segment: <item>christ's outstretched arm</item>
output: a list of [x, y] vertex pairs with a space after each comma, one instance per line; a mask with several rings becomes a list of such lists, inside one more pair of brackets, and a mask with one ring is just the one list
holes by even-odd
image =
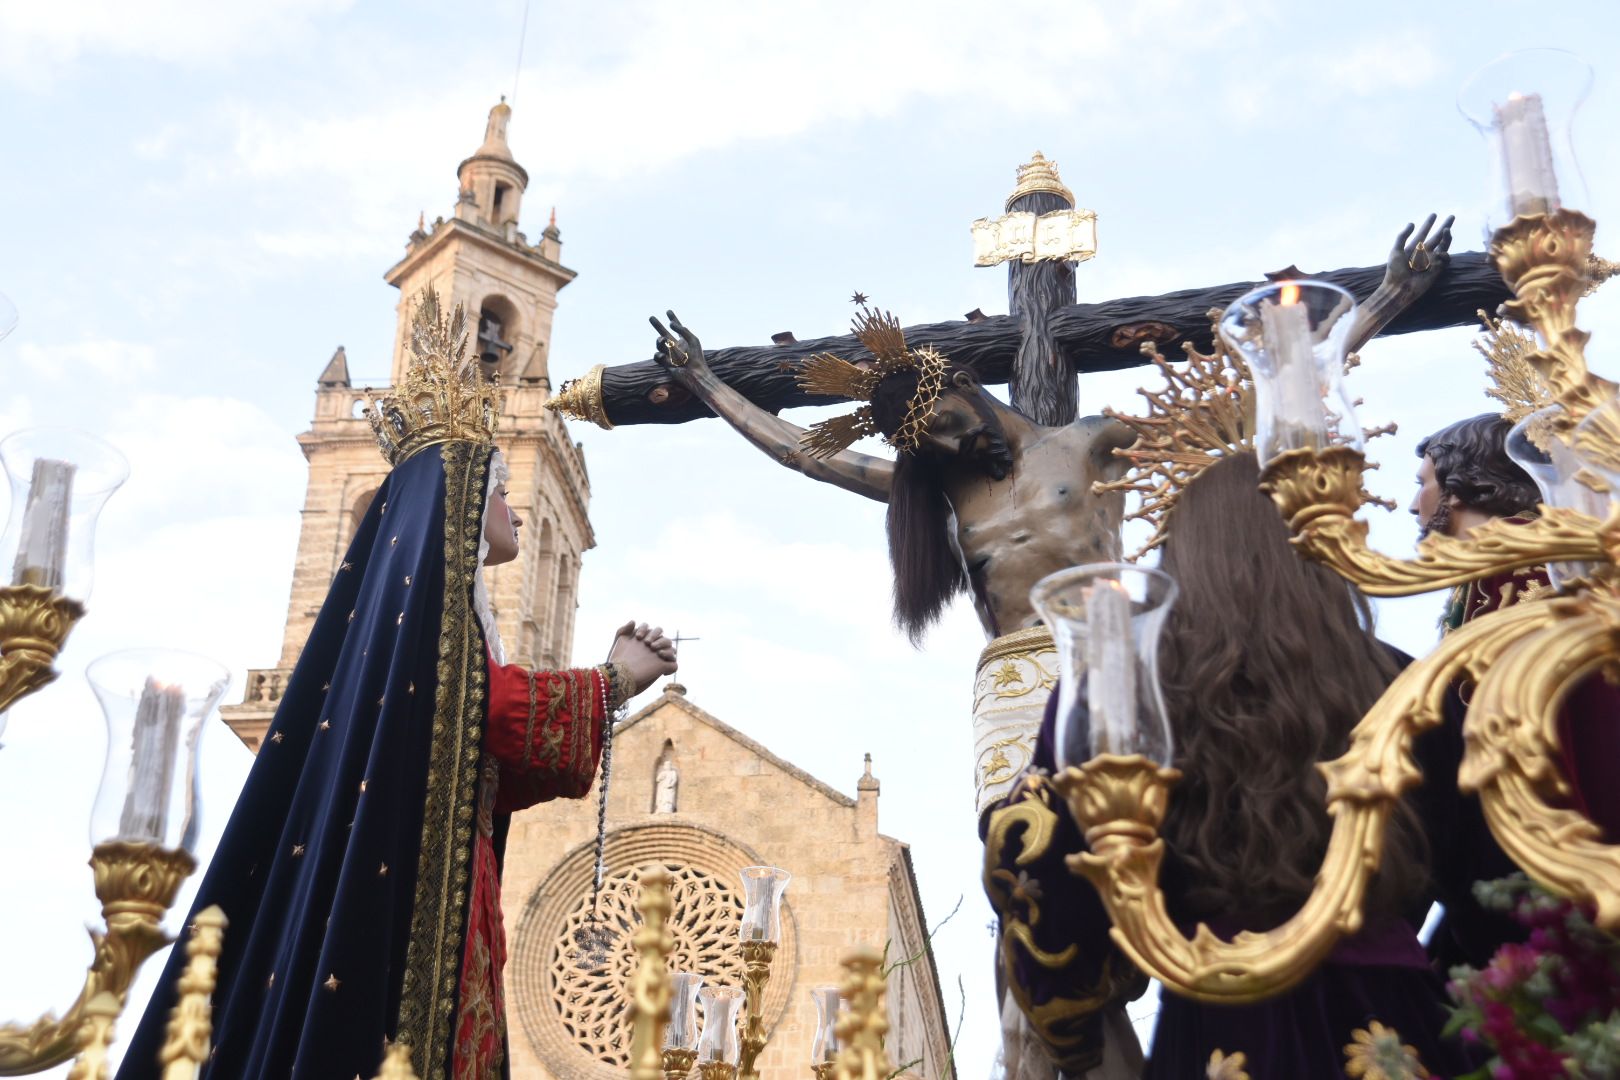
[[707, 364], [698, 338], [671, 311], [667, 313], [673, 333], [655, 318], [649, 320], [660, 335], [655, 356], [680, 386], [688, 390], [749, 441], [779, 463], [813, 478], [884, 503], [888, 501], [893, 465], [888, 459], [847, 450], [827, 459], [814, 458], [799, 448], [804, 429], [755, 405], [719, 378]]
[[1424, 294], [1449, 265], [1453, 216], [1448, 216], [1431, 239], [1429, 233], [1437, 218], [1431, 212], [1413, 237], [1414, 226], [1409, 222], [1396, 239], [1387, 260], [1385, 277], [1377, 289], [1361, 306], [1347, 346], [1347, 352], [1356, 352], [1380, 332], [1399, 314]]

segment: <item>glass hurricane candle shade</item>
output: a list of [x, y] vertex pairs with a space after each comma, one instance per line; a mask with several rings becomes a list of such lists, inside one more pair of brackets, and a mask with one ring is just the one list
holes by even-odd
[[153, 844], [165, 848], [194, 852], [199, 826], [198, 748], [205, 722], [215, 709], [229, 682], [229, 670], [210, 659], [185, 652], [143, 649], [110, 653], [91, 662], [85, 673], [103, 708], [108, 732], [107, 760], [91, 818], [91, 845], [109, 841]]
[[743, 942], [756, 941], [780, 942], [780, 907], [783, 895], [792, 877], [786, 870], [767, 866], [750, 866], [742, 869], [741, 876], [744, 893], [744, 911], [740, 926], [740, 937]]
[[1458, 109], [1486, 140], [1494, 185], [1504, 198], [1492, 200], [1486, 233], [1511, 222], [1516, 216], [1549, 213], [1565, 207], [1587, 211], [1585, 183], [1574, 150], [1572, 131], [1574, 120], [1592, 85], [1593, 69], [1576, 54], [1560, 49], [1539, 48], [1510, 52], [1478, 70], [1465, 81], [1458, 94]]
[[812, 989], [811, 994], [816, 1013], [816, 1027], [812, 1046], [811, 1065], [815, 1066], [833, 1062], [841, 1048], [836, 1033], [836, 1023], [841, 1001], [840, 987], [834, 986], [820, 986]]
[[698, 999], [703, 1011], [702, 1029], [697, 1044], [697, 1063], [720, 1062], [735, 1066], [739, 1063], [741, 1050], [737, 1029], [737, 1015], [744, 999], [743, 991], [738, 988], [721, 986], [705, 986], [698, 992]]
[[1346, 444], [1360, 450], [1364, 439], [1344, 384], [1345, 350], [1357, 310], [1353, 295], [1340, 287], [1321, 281], [1276, 282], [1243, 295], [1226, 309], [1218, 327], [1224, 341], [1245, 360], [1254, 381], [1257, 428], [1254, 445], [1262, 466], [1283, 452], [1298, 449], [1320, 449], [1332, 444]]
[[1170, 765], [1174, 751], [1157, 669], [1159, 636], [1178, 589], [1173, 578], [1159, 570], [1127, 564], [1106, 563], [1082, 565], [1047, 576], [1033, 587], [1030, 599], [1053, 634], [1059, 656], [1060, 684], [1055, 736], [1058, 768], [1077, 766], [1101, 754], [1127, 755], [1140, 754], [1161, 765]]
[[95, 529], [98, 516], [107, 499], [128, 477], [128, 463], [121, 453], [108, 443], [85, 432], [62, 428], [37, 428], [18, 431], [0, 441], [0, 459], [10, 483], [11, 503], [5, 534], [0, 539], [0, 571], [8, 584], [43, 586], [84, 602], [90, 593]]
[[[1508, 456], [1534, 479], [1545, 505], [1579, 511], [1601, 521], [1606, 519], [1620, 494], [1620, 475], [1603, 468], [1546, 429], [1548, 420], [1562, 412], [1562, 406], [1552, 405], [1524, 418], [1509, 433], [1504, 446]], [[1586, 576], [1596, 569], [1594, 564], [1582, 562], [1555, 562], [1548, 564], [1549, 577], [1555, 586], [1561, 586], [1573, 578]], [[1577, 427], [1574, 441], [1578, 446], [1582, 429], [1604, 421], [1603, 410], [1598, 410]], [[1609, 492], [1599, 492], [1584, 482], [1583, 476], [1600, 480], [1609, 486]]]
[[677, 972], [671, 978], [671, 1015], [665, 1033], [663, 1049], [694, 1050], [698, 1047], [699, 1025], [697, 1004], [703, 981], [702, 974], [687, 972]]

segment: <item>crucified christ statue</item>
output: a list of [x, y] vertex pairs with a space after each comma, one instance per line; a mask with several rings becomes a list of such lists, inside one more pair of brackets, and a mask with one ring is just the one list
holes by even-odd
[[[718, 377], [706, 362], [699, 338], [669, 311], [672, 332], [653, 318], [659, 336], [655, 356], [673, 380], [774, 460], [809, 477], [888, 504], [888, 541], [894, 575], [894, 618], [915, 644], [958, 592], [969, 591], [987, 639], [1038, 625], [1028, 594], [1037, 580], [1061, 568], [1119, 558], [1123, 496], [1093, 494], [1093, 483], [1116, 478], [1124, 463], [1114, 454], [1135, 439], [1124, 426], [1103, 416], [1088, 416], [1058, 427], [1041, 426], [986, 391], [972, 367], [946, 359], [944, 384], [914, 446], [892, 459], [846, 450], [821, 458], [803, 447], [806, 430], [758, 406]], [[1388, 258], [1383, 283], [1360, 309], [1349, 347], [1359, 349], [1432, 284], [1448, 264], [1451, 217], [1429, 238], [1436, 216], [1430, 215], [1416, 232], [1410, 224], [1399, 234]], [[879, 381], [870, 405], [878, 430], [890, 437], [901, 426], [918, 385], [915, 371], [900, 371]]]

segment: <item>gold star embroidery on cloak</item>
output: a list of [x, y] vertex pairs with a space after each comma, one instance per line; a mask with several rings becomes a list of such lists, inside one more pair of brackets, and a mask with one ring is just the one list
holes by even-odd
[[330, 690], [330, 682], [323, 683], [322, 692], [325, 693]]
[[352, 570], [353, 566], [352, 562], [347, 561], [343, 561], [340, 566], [340, 572], [347, 572]]
[[368, 781], [367, 779], [362, 779], [359, 784], [359, 790], [361, 794], [365, 793], [367, 787]]
[[387, 505], [386, 499], [382, 504], [379, 514], [385, 514]]
[[409, 587], [412, 583], [412, 579], [411, 575], [405, 575], [404, 580], [405, 586]]
[[275, 978], [275, 973], [271, 972], [268, 977], [267, 984], [267, 989], [273, 989]]
[[324, 731], [329, 730], [331, 726], [330, 719], [323, 719], [319, 725], [319, 730]]
[[356, 612], [352, 609], [348, 616], [348, 621], [352, 623], [354, 621]]
[[380, 698], [379, 696], [378, 703], [379, 708], [383, 707], [385, 702], [385, 696]]
[[388, 872], [388, 867], [386, 863], [382, 863], [378, 872], [378, 876], [387, 876]]
[[333, 974], [329, 974], [328, 979], [324, 981], [323, 985], [327, 990], [335, 992], [340, 987], [340, 980]]
[[1217, 1048], [1212, 1054], [1206, 1067], [1206, 1080], [1251, 1080], [1249, 1075], [1245, 1070], [1246, 1056], [1242, 1051], [1229, 1055]]
[[413, 695], [417, 692], [413, 682], [408, 683], [407, 694]]
[[271, 735], [270, 740], [273, 743], [279, 743], [283, 741], [284, 735], [282, 732], [278, 731]]
[[397, 545], [397, 541], [398, 537], [396, 536], [392, 537], [390, 542], [392, 547], [393, 546]]
[[306, 845], [300, 843], [293, 845], [291, 854], [293, 858], [301, 857], [304, 853], [306, 849]]
[[402, 625], [404, 612], [400, 612], [396, 620], [396, 625]]

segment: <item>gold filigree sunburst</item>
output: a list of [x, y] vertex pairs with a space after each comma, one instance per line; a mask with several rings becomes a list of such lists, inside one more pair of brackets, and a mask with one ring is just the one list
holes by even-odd
[[1527, 357], [1540, 348], [1533, 334], [1510, 320], [1493, 318], [1482, 309], [1477, 314], [1484, 328], [1483, 334], [1473, 342], [1474, 348], [1487, 359], [1492, 385], [1485, 394], [1503, 405], [1503, 418], [1513, 424], [1553, 402], [1553, 396], [1545, 381]]
[[[1253, 381], [1244, 360], [1229, 349], [1217, 330], [1223, 309], [1209, 310], [1214, 350], [1206, 355], [1189, 342], [1182, 344], [1187, 361], [1180, 365], [1166, 358], [1154, 342], [1145, 342], [1140, 349], [1165, 379], [1159, 390], [1138, 389], [1148, 406], [1145, 416], [1131, 416], [1106, 407], [1103, 414], [1128, 426], [1136, 435], [1135, 443], [1114, 453], [1131, 462], [1123, 478], [1094, 485], [1095, 493], [1115, 492], [1136, 493], [1140, 504], [1125, 515], [1125, 521], [1142, 520], [1155, 525], [1150, 540], [1129, 557], [1133, 562], [1164, 543], [1168, 517], [1182, 491], [1208, 466], [1227, 455], [1253, 451], [1256, 425]], [[1395, 503], [1363, 492], [1363, 499], [1392, 510]], [[1394, 424], [1362, 432], [1368, 438], [1395, 431]]]

